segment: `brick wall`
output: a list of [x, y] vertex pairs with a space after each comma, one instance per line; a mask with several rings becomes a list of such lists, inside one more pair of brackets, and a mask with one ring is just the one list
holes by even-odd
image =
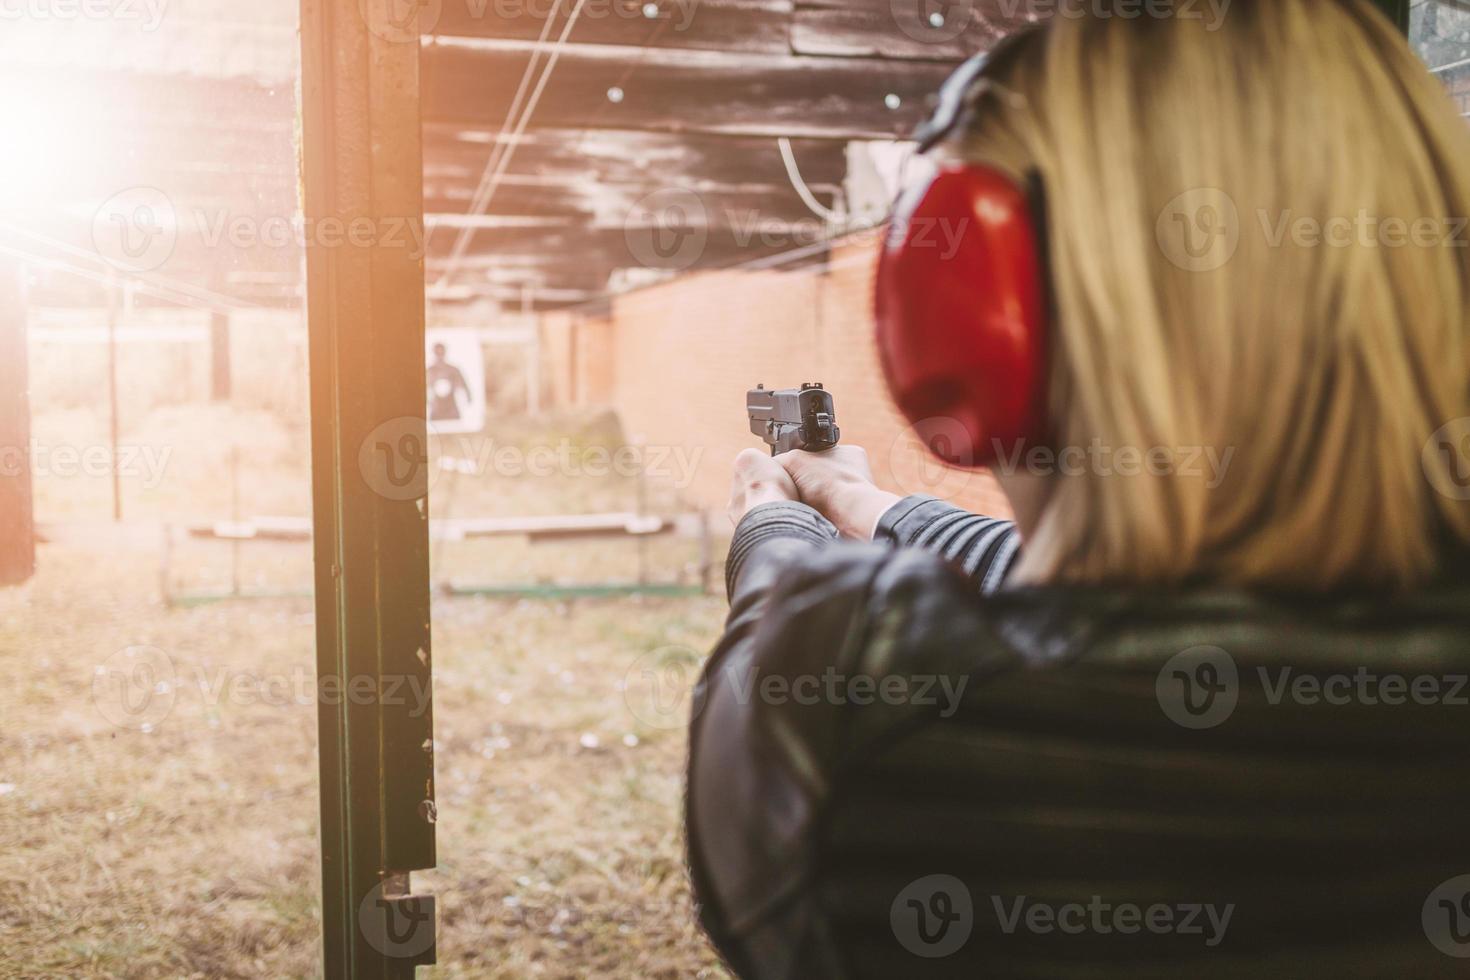
[[547, 319], [547, 334], [567, 333], [566, 339], [548, 339], [547, 347], [569, 352], [570, 363], [548, 367], [570, 378], [571, 402], [582, 405], [607, 405], [617, 411], [628, 437], [698, 455], [699, 463], [683, 495], [695, 506], [723, 509], [728, 497], [730, 462], [741, 449], [763, 446], [749, 431], [743, 406], [745, 390], [759, 383], [781, 388], [818, 380], [833, 392], [844, 442], [867, 448], [879, 483], [894, 491], [930, 493], [989, 514], [1010, 512], [989, 475], [940, 467], [912, 438], [887, 396], [874, 348], [870, 301], [874, 253], [870, 241], [855, 241], [836, 248], [826, 266], [790, 271], [750, 271], [699, 273], [617, 297], [608, 317]]

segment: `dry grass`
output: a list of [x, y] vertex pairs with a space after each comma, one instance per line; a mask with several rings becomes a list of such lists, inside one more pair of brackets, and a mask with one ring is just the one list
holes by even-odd
[[[310, 692], [314, 620], [309, 600], [269, 600], [167, 610], [157, 598], [157, 554], [127, 535], [44, 545], [37, 579], [23, 589], [0, 591], [0, 718], [0, 977], [303, 977], [320, 970], [315, 704]], [[724, 602], [714, 598], [562, 602], [447, 600], [435, 604], [440, 868], [420, 878], [440, 898], [440, 964], [431, 977], [666, 977], [725, 976], [694, 924], [683, 867], [680, 816], [684, 732], [631, 709], [621, 687], [639, 659], [664, 646], [703, 652], [718, 632]], [[299, 439], [260, 418], [215, 415], [186, 424], [173, 414], [149, 422], [174, 440], [174, 467], [158, 488], [128, 487], [132, 516], [223, 518], [228, 504], [218, 478], [221, 439], [238, 438], [264, 513], [306, 512]], [[627, 547], [608, 544], [534, 552], [511, 542], [444, 554], [444, 563], [490, 580], [535, 577], [623, 576], [631, 566]], [[146, 732], [114, 724], [106, 684], [93, 692], [97, 667], [135, 644], [165, 652], [173, 666], [172, 709]], [[588, 481], [524, 483], [487, 478], [464, 490], [461, 515], [627, 506], [629, 486]], [[249, 583], [295, 588], [310, 565], [305, 546], [252, 546], [245, 564]], [[95, 519], [105, 488], [52, 481], [39, 486], [42, 518]], [[193, 584], [217, 585], [229, 549], [214, 545], [184, 562]], [[41, 420], [38, 429], [85, 442], [96, 421], [73, 415]], [[663, 542], [649, 561], [662, 570], [689, 558], [690, 542]], [[557, 424], [579, 438], [603, 424], [576, 420]]]

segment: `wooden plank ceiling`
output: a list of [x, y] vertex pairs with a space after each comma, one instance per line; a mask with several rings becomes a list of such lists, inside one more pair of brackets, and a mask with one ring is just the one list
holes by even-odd
[[[576, 0], [497, 4], [492, 0], [445, 0], [424, 42], [425, 204], [431, 229], [426, 274], [438, 302], [524, 298], [543, 309], [604, 295], [622, 271], [661, 266], [639, 242], [669, 230], [670, 214], [701, 236], [697, 262], [680, 255], [675, 268], [723, 267], [799, 246], [821, 231], [821, 223], [790, 183], [777, 140], [788, 137], [805, 183], [825, 208], [839, 204], [849, 141], [902, 138], [928, 113], [933, 94], [958, 61], [1036, 16], [1030, 0], [587, 0], [563, 44], [558, 42]], [[513, 102], [531, 58], [539, 64], [528, 85], [533, 93], [549, 60], [556, 62], [519, 137]], [[485, 207], [475, 206], [496, 148], [514, 150]]]
[[[428, 0], [434, 20], [423, 40], [425, 203], [429, 226], [425, 264], [435, 303], [450, 304], [491, 300], [513, 310], [523, 301], [545, 310], [598, 299], [613, 287], [686, 268], [725, 267], [810, 244], [826, 227], [792, 187], [777, 139], [787, 137], [805, 183], [823, 208], [840, 203], [850, 141], [903, 137], [927, 114], [931, 95], [956, 62], [1027, 20], [1044, 0], [580, 0], [582, 13], [559, 45], [574, 0]], [[34, 262], [41, 304], [106, 304], [110, 269], [94, 255], [96, 215], [123, 189], [155, 191], [154, 218], [178, 229], [178, 243], [163, 264], [140, 277], [168, 282], [139, 301], [177, 302], [180, 284], [196, 284], [225, 306], [300, 304], [301, 243], [317, 231], [297, 228], [268, 243], [253, 237], [300, 219], [294, 148], [296, 98], [291, 78], [216, 77], [151, 71], [145, 58], [127, 71], [71, 65], [0, 72], [6, 87], [46, 93], [47, 117], [70, 120], [87, 145], [54, 151], [78, 173], [53, 173], [62, 190], [55, 200], [0, 202], [0, 247]], [[510, 109], [533, 55], [538, 61], [526, 94], [533, 95], [546, 64], [556, 61], [522, 130]], [[475, 207], [496, 149], [511, 151], [486, 206]], [[188, 44], [192, 36], [169, 20], [170, 43]], [[294, 7], [288, 0], [270, 0], [280, 20]], [[670, 262], [657, 247], [665, 238], [676, 254]], [[681, 244], [696, 236], [695, 262]]]

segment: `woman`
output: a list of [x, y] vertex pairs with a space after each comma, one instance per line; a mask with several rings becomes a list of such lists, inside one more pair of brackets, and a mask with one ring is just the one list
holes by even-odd
[[[972, 444], [971, 459], [994, 459], [1015, 523], [877, 489], [862, 449], [738, 458], [731, 500], [730, 621], [702, 682], [691, 732], [688, 826], [691, 870], [706, 930], [741, 976], [1452, 976], [1470, 950], [1469, 855], [1465, 838], [1467, 712], [1451, 694], [1470, 664], [1470, 606], [1461, 559], [1469, 542], [1470, 250], [1460, 216], [1470, 215], [1470, 134], [1448, 98], [1388, 22], [1366, 0], [1237, 0], [1218, 23], [1123, 0], [1062, 14], [963, 71], [933, 156], [944, 168], [987, 167], [1030, 189], [1048, 309], [1034, 423], [994, 451]], [[959, 384], [894, 390], [909, 418], [984, 442]], [[1425, 697], [1386, 698], [1387, 680], [1419, 685]], [[885, 349], [891, 386], [904, 371]]]

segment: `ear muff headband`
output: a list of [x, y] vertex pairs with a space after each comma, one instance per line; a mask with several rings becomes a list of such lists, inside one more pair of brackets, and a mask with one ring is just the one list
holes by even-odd
[[961, 64], [947, 79], [941, 87], [936, 105], [929, 118], [915, 130], [912, 139], [917, 145], [916, 152], [920, 154], [927, 153], [954, 131], [965, 117], [973, 104], [978, 81], [984, 76], [991, 65], [997, 62], [997, 55], [1004, 57], [1008, 49], [1016, 43], [1012, 38], [1006, 38], [987, 51], [974, 55]]
[[[1042, 197], [1039, 182], [1029, 192], [1001, 171], [982, 165], [946, 165], [927, 183], [904, 194], [897, 203], [880, 259], [875, 294], [878, 348], [888, 384], [899, 407], [934, 454], [955, 465], [980, 466], [1042, 438], [1048, 313]], [[965, 62], [942, 87], [934, 115], [914, 134], [922, 153], [952, 134], [965, 120], [984, 86], [985, 74], [1016, 51], [1020, 34]]]

